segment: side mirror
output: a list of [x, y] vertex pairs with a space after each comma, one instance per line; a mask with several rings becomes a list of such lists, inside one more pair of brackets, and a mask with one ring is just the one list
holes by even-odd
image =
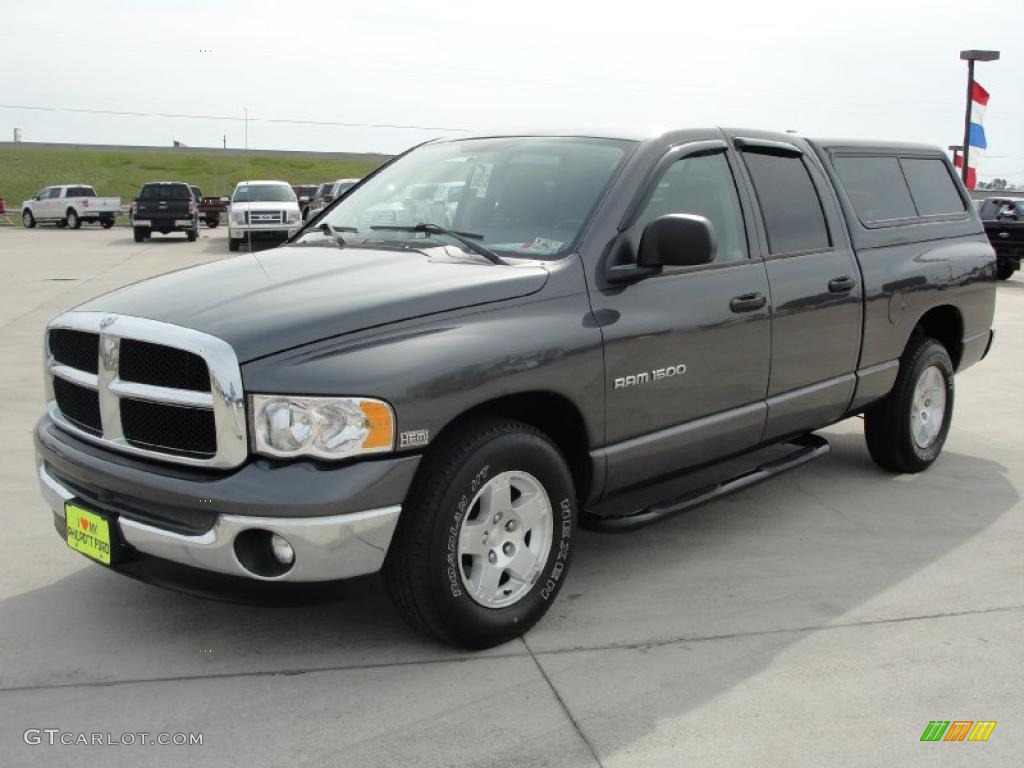
[[716, 256], [717, 246], [714, 230], [710, 221], [702, 216], [687, 214], [666, 214], [652, 221], [645, 227], [638, 250], [637, 265], [641, 267], [692, 266], [711, 263]]

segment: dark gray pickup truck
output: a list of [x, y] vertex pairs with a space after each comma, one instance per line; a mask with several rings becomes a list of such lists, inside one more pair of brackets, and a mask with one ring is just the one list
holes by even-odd
[[[996, 261], [977, 214], [940, 148], [804, 138], [748, 130], [706, 129], [650, 137], [510, 136], [431, 142], [400, 156], [364, 180], [280, 248], [163, 275], [98, 297], [51, 321], [46, 336], [46, 413], [36, 428], [39, 481], [59, 534], [74, 550], [130, 575], [164, 584], [299, 588], [380, 571], [399, 611], [413, 627], [452, 643], [484, 648], [524, 632], [543, 615], [565, 582], [579, 527], [629, 531], [801, 464], [829, 449], [814, 430], [863, 413], [868, 451], [887, 472], [920, 472], [937, 460], [953, 411], [954, 374], [985, 358], [992, 341]], [[453, 203], [423, 202], [415, 191], [428, 182], [460, 189]]]

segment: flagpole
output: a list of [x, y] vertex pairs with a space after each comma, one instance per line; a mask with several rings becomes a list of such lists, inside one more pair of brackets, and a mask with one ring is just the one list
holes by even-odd
[[967, 186], [969, 173], [970, 134], [974, 83], [974, 69], [975, 61], [992, 61], [1000, 59], [1000, 52], [993, 50], [984, 50], [973, 49], [960, 51], [960, 59], [968, 61], [968, 76], [964, 128], [962, 176], [963, 183]]
[[965, 116], [963, 145], [962, 154], [963, 161], [961, 170], [962, 180], [966, 187], [968, 184], [969, 162], [970, 146], [970, 128], [973, 96], [975, 59], [971, 58], [968, 61], [968, 73]]

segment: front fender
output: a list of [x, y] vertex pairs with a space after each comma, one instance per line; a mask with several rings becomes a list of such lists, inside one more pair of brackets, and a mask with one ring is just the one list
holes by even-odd
[[398, 435], [426, 430], [430, 440], [458, 416], [489, 401], [515, 394], [541, 392], [558, 394], [575, 403], [583, 419], [591, 448], [603, 441], [603, 362], [601, 333], [593, 319], [587, 295], [583, 292], [544, 297], [545, 290], [538, 296], [435, 316], [427, 322], [409, 322], [316, 343], [243, 365], [243, 384], [247, 393], [368, 396], [383, 399], [395, 408]]

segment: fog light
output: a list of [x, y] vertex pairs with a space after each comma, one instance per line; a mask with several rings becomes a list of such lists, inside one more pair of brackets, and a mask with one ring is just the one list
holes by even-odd
[[278, 534], [272, 534], [270, 543], [272, 552], [277, 561], [285, 565], [291, 565], [294, 561], [294, 550], [287, 540]]

